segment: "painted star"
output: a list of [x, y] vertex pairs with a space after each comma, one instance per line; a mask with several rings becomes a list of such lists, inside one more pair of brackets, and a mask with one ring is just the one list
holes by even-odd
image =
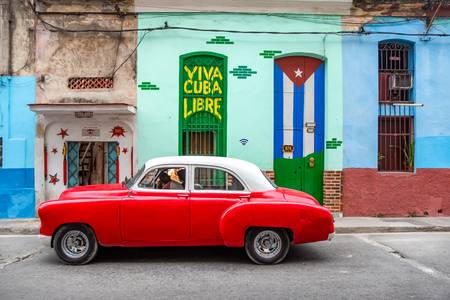
[[122, 153], [125, 154], [128, 152], [127, 148], [123, 148]]
[[50, 175], [49, 173], [50, 178], [49, 183], [54, 184], [52, 185], [56, 185], [56, 184], [59, 180], [57, 177], [57, 173], [54, 174], [56, 175]]
[[111, 137], [117, 136], [115, 137], [121, 137], [119, 136], [125, 137], [125, 135], [124, 133], [128, 132], [123, 128], [123, 127], [119, 126], [115, 126], [110, 132], [112, 134]]
[[64, 136], [69, 136], [68, 131], [68, 129], [64, 129], [60, 128], [60, 132], [56, 135], [60, 135], [62, 138], [63, 139], [66, 137]]
[[296, 79], [298, 77], [302, 78], [302, 73], [304, 72], [299, 69], [301, 68], [296, 68], [298, 69], [294, 71]]
[[52, 148], [51, 153], [56, 154], [58, 152], [57, 148]]

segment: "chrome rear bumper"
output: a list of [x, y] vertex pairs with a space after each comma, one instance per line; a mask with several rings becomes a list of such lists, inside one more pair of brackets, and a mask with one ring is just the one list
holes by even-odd
[[328, 241], [331, 241], [334, 237], [335, 236], [335, 232], [331, 233], [328, 235]]

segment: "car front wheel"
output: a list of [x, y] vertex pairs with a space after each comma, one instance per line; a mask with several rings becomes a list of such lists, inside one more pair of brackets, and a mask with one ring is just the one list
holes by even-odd
[[54, 245], [55, 251], [60, 259], [68, 264], [77, 265], [87, 264], [95, 257], [98, 251], [98, 244], [94, 233], [92, 229], [85, 225], [79, 224], [70, 224], [62, 227], [57, 231], [54, 237]]
[[276, 264], [284, 260], [288, 253], [289, 252], [290, 244], [289, 238], [285, 230], [281, 229], [265, 228], [255, 228], [249, 230], [246, 236], [245, 245], [245, 249], [247, 254], [252, 261], [258, 264]]

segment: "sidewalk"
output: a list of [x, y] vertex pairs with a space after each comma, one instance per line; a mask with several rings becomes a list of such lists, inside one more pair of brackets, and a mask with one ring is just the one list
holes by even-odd
[[35, 235], [39, 234], [40, 221], [36, 218], [29, 219], [0, 219], [0, 235], [20, 235], [18, 234], [27, 235]]
[[358, 217], [344, 217], [335, 219], [335, 227], [336, 233], [374, 233], [397, 232], [446, 232], [444, 231], [450, 232], [450, 217], [415, 217], [393, 218]]
[[[335, 227], [336, 233], [373, 233], [396, 232], [430, 232], [434, 231], [441, 232], [445, 231], [450, 232], [450, 217], [422, 217], [400, 218], [385, 218], [363, 217], [343, 217], [335, 219]], [[39, 234], [39, 226], [40, 224], [38, 219], [0, 219], [0, 235], [12, 235], [16, 234], [35, 235]]]

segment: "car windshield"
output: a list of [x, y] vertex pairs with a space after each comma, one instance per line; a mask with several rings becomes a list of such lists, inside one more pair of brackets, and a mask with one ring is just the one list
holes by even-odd
[[275, 182], [271, 180], [263, 170], [260, 170], [263, 175], [267, 180], [274, 188], [278, 188], [278, 186], [274, 183]]
[[138, 178], [140, 178], [145, 169], [145, 165], [139, 169], [135, 175], [126, 182], [125, 183], [126, 188], [130, 189], [136, 182]]

